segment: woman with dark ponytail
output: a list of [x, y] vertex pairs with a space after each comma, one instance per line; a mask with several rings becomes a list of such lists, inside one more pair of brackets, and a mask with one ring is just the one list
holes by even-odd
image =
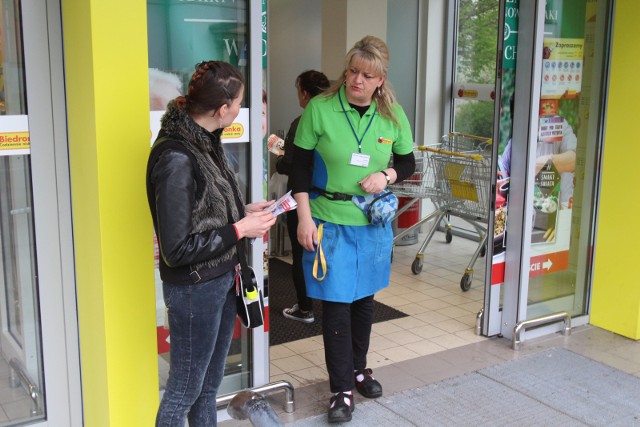
[[246, 238], [262, 237], [275, 222], [275, 217], [263, 209], [274, 202], [261, 202], [245, 205], [233, 172], [227, 162], [220, 138], [224, 128], [232, 124], [240, 110], [244, 92], [243, 76], [235, 67], [220, 61], [207, 61], [197, 65], [185, 96], [180, 96], [170, 102], [161, 122], [161, 131], [151, 150], [147, 170], [147, 195], [160, 250], [159, 266], [170, 329], [170, 369], [166, 387], [156, 418], [156, 426], [184, 427], [187, 418], [191, 427], [216, 426], [216, 394], [223, 377], [225, 363], [235, 325], [236, 309], [234, 280], [240, 257], [246, 255]]
[[[298, 216], [296, 210], [287, 212], [287, 227], [292, 249], [292, 276], [297, 297], [297, 304], [283, 310], [283, 316], [289, 319], [312, 324], [315, 320], [313, 312], [312, 299], [307, 296], [302, 261], [303, 249], [297, 238]], [[312, 98], [326, 90], [330, 85], [329, 79], [321, 71], [309, 70], [300, 74], [296, 79], [295, 85], [300, 106], [303, 110]], [[293, 189], [292, 167], [294, 146], [294, 141], [300, 117], [299, 115], [290, 125], [284, 144], [285, 154], [279, 157], [276, 164], [277, 173], [289, 176], [287, 190]]]

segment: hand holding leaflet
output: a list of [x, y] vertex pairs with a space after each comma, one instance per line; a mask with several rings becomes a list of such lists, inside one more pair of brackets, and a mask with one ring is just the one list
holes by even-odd
[[278, 156], [284, 156], [284, 140], [276, 135], [271, 133], [267, 140], [267, 147], [269, 151]]
[[297, 204], [295, 200], [291, 194], [291, 190], [281, 197], [273, 204], [263, 210], [271, 212], [275, 216], [281, 215], [280, 214], [297, 208]]

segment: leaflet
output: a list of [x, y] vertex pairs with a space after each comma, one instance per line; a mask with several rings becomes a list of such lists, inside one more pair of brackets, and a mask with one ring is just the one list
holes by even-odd
[[284, 195], [277, 200], [274, 204], [266, 208], [265, 207], [265, 211], [269, 211], [273, 213], [274, 217], [286, 212], [293, 210], [297, 208], [297, 203], [291, 194], [291, 190]]
[[284, 140], [276, 135], [272, 133], [268, 138], [267, 143], [267, 147], [269, 151], [278, 156], [284, 155]]

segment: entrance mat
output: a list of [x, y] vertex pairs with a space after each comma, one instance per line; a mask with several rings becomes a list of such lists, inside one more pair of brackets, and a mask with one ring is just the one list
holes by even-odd
[[[640, 425], [640, 378], [625, 373], [564, 349], [552, 349], [429, 385], [368, 401], [356, 395], [356, 407], [350, 427], [375, 425], [394, 426], [621, 426]], [[291, 426], [300, 427], [313, 427], [326, 425], [326, 414], [294, 422]]]
[[[269, 262], [269, 335], [270, 345], [276, 345], [322, 334], [322, 310], [321, 301], [313, 300], [313, 307], [315, 322], [308, 324], [287, 319], [282, 314], [283, 309], [291, 307], [297, 303], [297, 299], [291, 272], [291, 265], [279, 259], [271, 258]], [[400, 318], [408, 316], [404, 313], [374, 300], [374, 323]]]

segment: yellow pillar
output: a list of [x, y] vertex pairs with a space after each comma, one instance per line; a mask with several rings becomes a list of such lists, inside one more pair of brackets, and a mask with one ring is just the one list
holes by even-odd
[[158, 401], [158, 382], [155, 331], [155, 298], [153, 268], [152, 227], [146, 201], [145, 170], [149, 147], [148, 64], [146, 20], [146, 3], [141, 0], [62, 0], [62, 7], [73, 217], [84, 414], [84, 426], [153, 426]]
[[637, 187], [640, 182], [640, 145], [637, 141], [635, 125], [640, 117], [640, 87], [634, 83], [637, 79], [637, 71], [640, 67], [640, 58], [636, 53], [638, 40], [637, 26], [640, 13], [640, 3], [635, 0], [620, 0], [616, 3], [611, 62], [611, 68], [604, 151], [594, 274], [590, 322], [595, 325], [633, 339], [640, 339], [640, 296], [639, 275], [635, 268], [639, 265], [640, 226], [636, 222], [640, 206], [640, 200], [637, 196]]

